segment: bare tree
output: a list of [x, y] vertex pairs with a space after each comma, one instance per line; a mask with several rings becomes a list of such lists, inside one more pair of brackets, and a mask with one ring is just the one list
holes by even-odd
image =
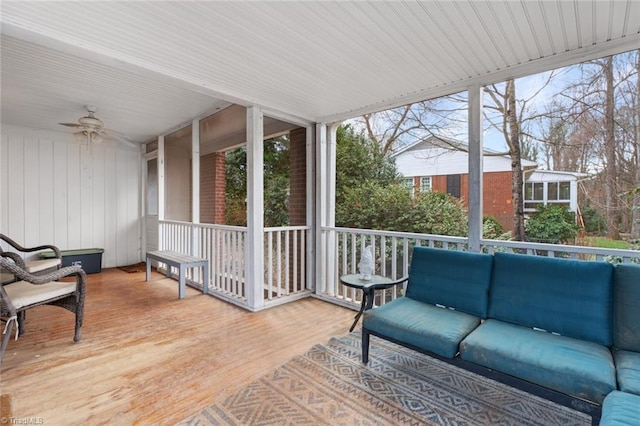
[[631, 236], [635, 239], [640, 238], [640, 80], [640, 49], [636, 53], [636, 79], [635, 102], [635, 122], [633, 128], [633, 132], [635, 140], [634, 149], [634, 155], [636, 164], [635, 175], [635, 179], [633, 191], [632, 216]]
[[[631, 208], [635, 201], [629, 195], [640, 181], [636, 173], [639, 166], [640, 154], [636, 155], [638, 141], [634, 130], [637, 114], [638, 105], [636, 100], [638, 88], [637, 67], [637, 51], [603, 58], [578, 65], [582, 73], [582, 77], [580, 81], [569, 86], [562, 95], [572, 102], [572, 109], [580, 111], [581, 121], [575, 120], [576, 132], [582, 133], [583, 139], [591, 138], [592, 149], [599, 150], [599, 159], [593, 168], [598, 174], [597, 179], [602, 189], [594, 188], [594, 194], [591, 199], [604, 215], [607, 225], [607, 236], [618, 240], [621, 231], [632, 231], [633, 223]], [[640, 233], [640, 228], [634, 231]]]
[[619, 222], [618, 207], [616, 190], [617, 174], [616, 154], [615, 125], [614, 110], [615, 112], [614, 96], [613, 57], [608, 55], [601, 64], [606, 86], [605, 90], [604, 117], [605, 160], [606, 166], [605, 172], [606, 176], [605, 194], [606, 202], [607, 237], [614, 239], [619, 239], [619, 230], [618, 226]]
[[463, 122], [467, 118], [458, 118], [460, 114], [467, 111], [462, 107], [460, 100], [453, 97], [448, 97], [418, 102], [375, 113], [364, 115], [361, 119], [369, 138], [379, 146], [385, 154], [391, 153], [410, 143], [440, 134], [458, 121]]
[[521, 150], [521, 125], [526, 102], [522, 102], [522, 108], [519, 113], [517, 109], [515, 79], [508, 79], [502, 89], [496, 85], [485, 88], [493, 103], [488, 107], [498, 112], [499, 122], [491, 122], [495, 127], [500, 129], [508, 148], [509, 154], [511, 160], [512, 182], [512, 196], [514, 212], [513, 218], [514, 230], [514, 239], [520, 241], [525, 239], [524, 213], [523, 202], [523, 178]]

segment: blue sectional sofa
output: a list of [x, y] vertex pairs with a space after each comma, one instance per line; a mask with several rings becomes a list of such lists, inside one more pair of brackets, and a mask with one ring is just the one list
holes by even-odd
[[[600, 416], [600, 407], [607, 395], [620, 390], [626, 397], [613, 397], [616, 407], [629, 395], [640, 396], [640, 265], [623, 265], [506, 253], [482, 254], [421, 247], [414, 247], [405, 296], [364, 312], [362, 334], [362, 361], [368, 363], [370, 335], [375, 335], [533, 392], [589, 413], [596, 423]], [[376, 291], [374, 286], [365, 289], [372, 301]]]

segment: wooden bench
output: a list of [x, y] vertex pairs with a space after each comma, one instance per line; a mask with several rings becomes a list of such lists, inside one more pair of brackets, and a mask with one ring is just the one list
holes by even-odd
[[207, 294], [209, 279], [209, 263], [207, 259], [200, 258], [193, 256], [187, 255], [173, 251], [155, 251], [146, 253], [146, 281], [150, 281], [151, 261], [154, 260], [166, 264], [167, 268], [166, 277], [172, 278], [171, 266], [178, 269], [179, 287], [179, 299], [185, 298], [186, 269], [193, 268], [203, 267], [203, 293]]

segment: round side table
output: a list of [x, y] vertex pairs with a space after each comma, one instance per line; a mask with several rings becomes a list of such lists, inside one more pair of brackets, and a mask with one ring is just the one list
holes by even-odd
[[363, 290], [362, 303], [360, 309], [356, 315], [354, 321], [348, 332], [352, 332], [363, 313], [365, 309], [371, 309], [373, 302], [373, 298], [368, 298], [369, 291], [363, 291], [367, 289], [371, 288], [376, 289], [386, 289], [399, 283], [389, 278], [377, 275], [372, 275], [370, 280], [365, 280], [361, 278], [361, 274], [348, 274], [340, 277], [340, 282], [346, 286], [349, 287]]

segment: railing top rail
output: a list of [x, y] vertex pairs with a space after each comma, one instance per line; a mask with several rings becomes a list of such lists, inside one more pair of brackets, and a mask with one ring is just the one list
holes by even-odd
[[159, 223], [164, 224], [169, 224], [182, 225], [192, 227], [209, 228], [222, 230], [235, 231], [247, 231], [247, 227], [236, 226], [230, 225], [210, 224], [202, 223], [198, 224], [190, 222], [179, 221], [173, 220], [160, 220]]
[[578, 253], [591, 254], [596, 253], [599, 255], [607, 256], [640, 257], [640, 251], [624, 249], [611, 249], [585, 246], [565, 245], [545, 243], [536, 243], [516, 241], [500, 240], [489, 240], [484, 239], [480, 242], [484, 246], [497, 246], [521, 249], [546, 250], [546, 251]]
[[353, 228], [329, 227], [321, 227], [322, 231], [332, 231], [348, 233], [354, 233], [368, 235], [402, 238], [413, 238], [423, 240], [435, 240], [452, 243], [461, 244], [468, 244], [468, 237], [459, 237], [438, 235], [432, 234], [410, 233], [394, 231], [385, 231], [365, 229]]
[[271, 232], [288, 231], [305, 230], [309, 230], [312, 228], [309, 226], [283, 226], [279, 227], [272, 227], [264, 228], [264, 232]]
[[[518, 241], [482, 239], [481, 243], [483, 247], [491, 247], [489, 246], [517, 249], [546, 251], [553, 252], [567, 252], [577, 254], [582, 254], [595, 255], [600, 257], [611, 256], [626, 258], [640, 258], [640, 251], [627, 249], [612, 249], [583, 246], [525, 242]], [[430, 240], [458, 244], [468, 244], [468, 238], [464, 237], [457, 237], [429, 234], [410, 233], [393, 231], [386, 231], [354, 228], [332, 227], [321, 227], [322, 231], [332, 231], [351, 234], [367, 235], [414, 239], [421, 240]]]

